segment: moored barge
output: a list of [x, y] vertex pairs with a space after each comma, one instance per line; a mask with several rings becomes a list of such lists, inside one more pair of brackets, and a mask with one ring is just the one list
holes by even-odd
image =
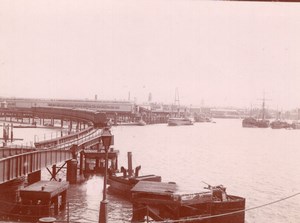
[[145, 175], [139, 176], [139, 172], [141, 168], [141, 166], [136, 167], [133, 171], [132, 166], [132, 153], [128, 151], [127, 157], [128, 155], [128, 170], [121, 166], [121, 172], [116, 173], [110, 170], [109, 173], [108, 180], [107, 182], [109, 186], [109, 190], [113, 193], [121, 195], [125, 198], [130, 199], [131, 199], [131, 190], [138, 182], [143, 181], [148, 181], [161, 182], [161, 176], [153, 175], [155, 174]]
[[214, 223], [244, 223], [245, 216], [244, 212], [245, 208], [245, 198], [239, 197], [240, 196], [228, 195], [226, 192], [226, 188], [221, 185], [214, 187], [210, 186], [197, 193], [181, 193], [175, 183], [151, 182], [141, 181], [134, 186], [132, 190], [133, 211], [132, 222], [143, 222], [145, 217], [150, 218], [156, 221], [173, 220], [185, 220], [189, 222]]

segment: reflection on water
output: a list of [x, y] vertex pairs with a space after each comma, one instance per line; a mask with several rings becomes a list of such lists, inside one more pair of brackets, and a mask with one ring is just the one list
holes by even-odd
[[[88, 179], [80, 184], [74, 185], [70, 185], [68, 192], [68, 196], [70, 216], [70, 222], [98, 222], [99, 214], [100, 203], [102, 199], [103, 177], [99, 175], [91, 175]], [[108, 193], [107, 197], [109, 201], [108, 208], [108, 218], [109, 222], [121, 222], [130, 221], [131, 217], [131, 203], [125, 200], [121, 197], [115, 196]], [[64, 220], [67, 218], [67, 211], [60, 215], [58, 219]]]
[[[141, 126], [123, 126], [113, 127], [112, 131], [115, 136], [115, 149], [120, 150], [119, 167], [123, 166], [127, 167], [127, 152], [132, 150], [134, 166], [142, 164], [141, 174], [152, 174], [161, 175], [163, 181], [176, 181], [184, 191], [194, 191], [205, 186], [202, 181], [215, 185], [222, 184], [227, 187], [227, 193], [246, 197], [246, 208], [254, 207], [300, 192], [300, 168], [299, 164], [300, 150], [300, 130], [249, 129], [241, 127], [241, 120], [216, 120], [217, 124], [209, 123], [196, 123], [192, 126], [184, 126], [170, 127], [165, 124]], [[77, 185], [71, 185], [68, 194], [70, 210], [70, 220], [80, 222], [97, 222], [100, 202], [102, 198], [103, 177], [95, 175]], [[300, 206], [300, 196], [259, 209], [246, 212], [246, 222], [270, 222], [277, 223], [288, 222], [293, 223], [299, 222], [300, 216], [299, 210]], [[119, 197], [109, 194], [109, 222], [125, 222], [131, 219], [131, 204]], [[66, 220], [66, 213], [59, 217]], [[35, 134], [31, 132], [31, 137]]]

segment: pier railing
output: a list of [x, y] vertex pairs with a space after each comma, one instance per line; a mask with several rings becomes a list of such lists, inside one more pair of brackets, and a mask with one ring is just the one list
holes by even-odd
[[45, 167], [72, 159], [72, 152], [68, 150], [54, 149], [45, 150], [30, 152], [16, 155], [5, 158], [0, 159], [0, 184], [13, 180], [26, 175], [33, 172], [40, 170]]
[[33, 147], [25, 147], [11, 146], [7, 146], [9, 147], [1, 148], [0, 149], [0, 159], [16, 155], [29, 152], [35, 151], [37, 150]]
[[46, 147], [47, 148], [70, 142], [81, 138], [91, 134], [95, 132], [96, 131], [93, 127], [89, 127], [89, 128], [83, 130], [79, 132], [77, 132], [64, 136], [47, 140], [36, 142], [34, 143], [36, 148], [42, 148]]

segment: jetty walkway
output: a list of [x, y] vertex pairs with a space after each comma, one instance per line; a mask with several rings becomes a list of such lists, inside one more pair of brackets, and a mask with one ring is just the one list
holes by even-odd
[[0, 184], [6, 183], [27, 175], [30, 182], [31, 183], [39, 181], [41, 177], [41, 169], [50, 166], [52, 166], [51, 174], [54, 179], [58, 171], [56, 169], [56, 164], [64, 162], [67, 166], [67, 176], [73, 176], [73, 179], [66, 179], [71, 182], [75, 181], [73, 172], [77, 170], [77, 157], [80, 153], [80, 172], [82, 173], [83, 169], [84, 149], [90, 150], [92, 148], [100, 152], [101, 150], [101, 128], [106, 126], [107, 119], [105, 113], [90, 110], [78, 109], [32, 107], [33, 108], [24, 108], [20, 109], [16, 108], [10, 109], [0, 109], [0, 116], [10, 120], [14, 118], [22, 119], [27, 118], [31, 119], [32, 124], [33, 123], [39, 120], [41, 124], [46, 119], [50, 119], [53, 124], [55, 120], [60, 120], [62, 124], [66, 120], [71, 123], [76, 121], [79, 125], [88, 126], [85, 129], [68, 135], [48, 140], [36, 142], [33, 147], [25, 147], [19, 148], [16, 146], [3, 146], [0, 150]]

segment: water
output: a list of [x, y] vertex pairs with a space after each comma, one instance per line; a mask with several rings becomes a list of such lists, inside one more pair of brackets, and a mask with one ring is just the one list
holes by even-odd
[[[114, 148], [120, 150], [119, 161], [119, 167], [123, 166], [127, 167], [127, 152], [131, 151], [133, 155], [133, 166], [142, 165], [141, 174], [154, 174], [162, 176], [164, 182], [174, 181], [180, 185], [181, 190], [189, 192], [196, 191], [204, 186], [203, 181], [213, 185], [222, 184], [227, 187], [227, 193], [240, 196], [246, 197], [246, 208], [250, 208], [265, 204], [285, 197], [300, 192], [300, 168], [299, 164], [300, 152], [300, 130], [249, 129], [241, 127], [241, 120], [217, 119], [215, 123], [197, 123], [193, 126], [184, 126], [170, 127], [165, 124], [141, 126], [123, 126], [113, 127], [112, 131], [115, 136], [115, 143]], [[103, 177], [99, 176], [91, 176], [89, 180], [84, 181], [77, 185], [71, 185], [67, 195], [70, 202], [70, 220], [80, 222], [98, 222], [99, 205], [102, 198]], [[300, 222], [300, 195], [290, 199], [268, 206], [246, 212], [246, 223], [254, 222], [291, 223]], [[131, 217], [131, 204], [116, 196], [109, 194], [109, 222], [129, 222]], [[62, 214], [60, 218], [66, 218]]]
[[[300, 168], [299, 164], [300, 152], [300, 131], [296, 130], [250, 129], [241, 127], [241, 120], [226, 120], [218, 119], [216, 124], [210, 123], [197, 123], [193, 126], [169, 127], [165, 125], [156, 125], [141, 127], [118, 127], [112, 130], [116, 138], [115, 147], [121, 150], [120, 160], [126, 165], [126, 151], [132, 151], [136, 161], [142, 165], [143, 173], [154, 173], [162, 176], [164, 181], [176, 181], [183, 189], [193, 191], [202, 186], [201, 180], [213, 185], [222, 184], [226, 186], [229, 193], [246, 197], [246, 208], [254, 207], [300, 192]], [[300, 196], [273, 205], [246, 213], [246, 222], [299, 222], [300, 216], [299, 210], [300, 206]]]

